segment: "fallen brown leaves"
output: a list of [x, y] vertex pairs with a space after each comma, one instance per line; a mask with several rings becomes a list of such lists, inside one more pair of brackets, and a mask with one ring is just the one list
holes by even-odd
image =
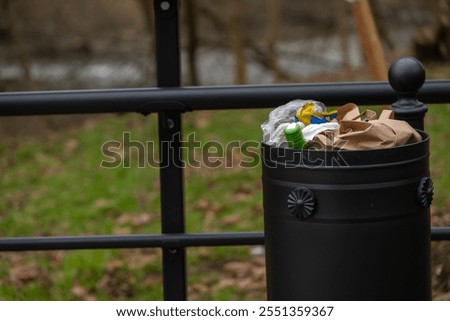
[[[227, 291], [231, 293], [228, 299], [233, 300], [266, 300], [265, 262], [263, 256], [255, 256], [250, 259], [245, 261], [232, 261], [219, 264], [210, 261], [201, 267], [192, 267], [193, 273], [202, 273], [202, 279], [190, 286], [188, 296], [190, 300], [204, 300], [220, 298], [220, 292]], [[201, 268], [201, 272], [196, 270]]]
[[10, 271], [10, 276], [11, 282], [12, 282], [19, 285], [37, 279], [42, 273], [42, 271], [35, 265], [37, 264], [30, 263], [32, 264], [21, 265], [13, 267]]
[[[449, 242], [432, 242], [431, 248], [432, 266], [432, 286], [433, 300], [450, 300], [450, 246]], [[448, 206], [444, 209], [439, 209], [432, 206], [431, 209], [431, 226], [450, 226], [450, 206]]]
[[[213, 248], [200, 248], [195, 250], [197, 255], [196, 264], [189, 267], [189, 279], [193, 280], [188, 289], [188, 299], [193, 300], [208, 300], [222, 298], [233, 300], [266, 300], [265, 262], [263, 252], [257, 251], [247, 259], [237, 260], [211, 260]], [[121, 250], [119, 254], [107, 262], [95, 276], [97, 279], [88, 286], [76, 277], [71, 283], [70, 294], [73, 298], [81, 300], [96, 300], [103, 297], [112, 300], [134, 299], [138, 286], [149, 288], [161, 287], [161, 272], [154, 266], [160, 266], [160, 252], [155, 249], [137, 249], [133, 250]], [[26, 290], [27, 285], [33, 282], [38, 282], [48, 288], [55, 286], [52, 274], [60, 268], [68, 252], [60, 251], [41, 253], [3, 253], [0, 258], [9, 265], [8, 274], [0, 280], [0, 286], [8, 284], [14, 286], [18, 292]], [[450, 300], [450, 242], [432, 242], [432, 284], [434, 300]], [[152, 220], [152, 215], [148, 213], [135, 214], [125, 213], [116, 218], [118, 225], [138, 226], [147, 223]], [[433, 226], [450, 226], [450, 209], [438, 209], [433, 207], [431, 219]], [[204, 199], [198, 201], [195, 205], [197, 210], [209, 211], [213, 208], [212, 213], [218, 209], [208, 200]], [[225, 224], [237, 224], [239, 217], [231, 214], [222, 219]], [[36, 255], [41, 259], [47, 260], [48, 264], [44, 265], [37, 263]]]
[[[9, 279], [2, 279], [2, 283], [8, 282], [9, 284], [14, 286], [18, 290], [24, 289], [28, 283], [36, 281], [48, 286], [52, 283], [48, 271], [38, 265], [36, 261], [30, 259], [30, 255], [25, 253], [2, 253], [1, 259], [6, 261], [10, 267], [9, 272]], [[52, 264], [56, 265], [58, 260], [58, 252], [55, 252], [51, 255], [46, 255]]]

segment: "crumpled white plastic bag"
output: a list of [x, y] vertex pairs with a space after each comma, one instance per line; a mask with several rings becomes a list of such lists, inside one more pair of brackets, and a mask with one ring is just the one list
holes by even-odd
[[315, 124], [311, 124], [307, 126], [303, 129], [302, 130], [303, 137], [306, 142], [311, 141], [316, 135], [325, 131], [333, 131], [337, 130], [340, 126], [339, 123], [335, 122], [326, 122], [328, 123]]
[[[261, 128], [263, 132], [263, 136], [262, 141], [268, 145], [278, 147], [286, 141], [283, 131], [288, 123], [294, 122], [294, 117], [296, 114], [297, 110], [307, 103], [313, 103], [318, 105], [326, 111], [326, 107], [320, 102], [313, 100], [304, 100], [299, 99], [288, 102], [287, 104], [280, 106], [276, 108], [270, 112], [268, 120], [261, 125]], [[299, 122], [302, 129], [306, 126], [303, 123]]]

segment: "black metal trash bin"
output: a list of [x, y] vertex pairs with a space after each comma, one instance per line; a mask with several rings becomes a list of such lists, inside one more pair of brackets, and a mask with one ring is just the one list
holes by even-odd
[[262, 144], [263, 173], [263, 191], [268, 300], [431, 300], [430, 235], [429, 207], [432, 197], [432, 183], [429, 177], [429, 137], [421, 131], [423, 141], [395, 148], [358, 151], [304, 151], [272, 147]]

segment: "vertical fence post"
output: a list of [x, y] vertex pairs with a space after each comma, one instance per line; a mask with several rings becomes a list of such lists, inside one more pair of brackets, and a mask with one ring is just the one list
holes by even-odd
[[[167, 112], [159, 112], [158, 119], [159, 123], [160, 157], [160, 177], [162, 228], [162, 233], [184, 233], [184, 202], [183, 173], [181, 155], [181, 117], [180, 112]], [[178, 0], [154, 0], [156, 45], [157, 77], [157, 83], [159, 87], [176, 87], [180, 85], [180, 64], [178, 18]], [[185, 249], [175, 244], [171, 247], [163, 247], [163, 283], [165, 300], [186, 300], [186, 270]]]
[[396, 119], [407, 121], [414, 129], [424, 130], [424, 118], [427, 108], [424, 104], [417, 99], [417, 94], [419, 90], [425, 82], [425, 70], [422, 64], [416, 58], [401, 58], [394, 62], [389, 69], [388, 76], [391, 87], [397, 92], [398, 100], [392, 104], [392, 110], [394, 111]]

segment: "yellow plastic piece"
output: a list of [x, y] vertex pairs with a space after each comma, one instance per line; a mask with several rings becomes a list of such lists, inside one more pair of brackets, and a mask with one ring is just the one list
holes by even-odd
[[296, 114], [297, 119], [301, 122], [306, 126], [310, 124], [310, 120], [311, 116], [314, 112], [315, 104], [313, 103], [307, 103], [303, 105], [303, 107], [298, 110]]

